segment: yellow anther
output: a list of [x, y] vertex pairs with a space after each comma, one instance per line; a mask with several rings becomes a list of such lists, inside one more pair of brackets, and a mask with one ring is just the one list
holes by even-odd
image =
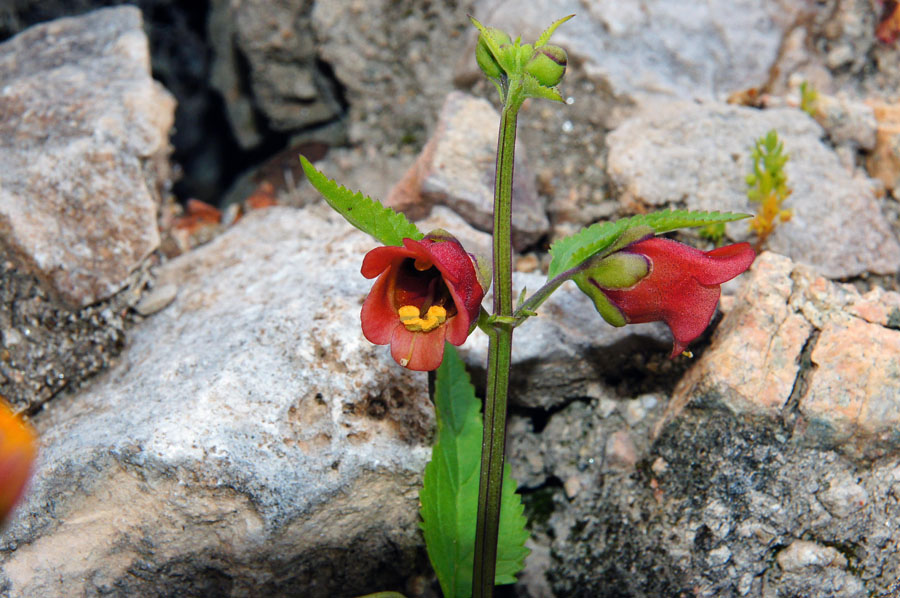
[[420, 311], [417, 307], [410, 305], [406, 305], [399, 308], [398, 313], [400, 320], [405, 323], [409, 321], [418, 319], [420, 315]]
[[421, 271], [425, 271], [431, 268], [433, 264], [429, 260], [416, 259], [414, 262], [414, 266], [417, 270]]
[[428, 332], [435, 329], [446, 321], [446, 311], [444, 307], [434, 305], [429, 308], [424, 318], [420, 317], [420, 310], [414, 306], [402, 306], [398, 311], [399, 319], [410, 332]]

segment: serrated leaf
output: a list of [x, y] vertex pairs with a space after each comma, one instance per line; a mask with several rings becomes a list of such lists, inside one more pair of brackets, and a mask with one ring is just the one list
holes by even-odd
[[[439, 580], [445, 598], [469, 598], [471, 593], [483, 423], [480, 405], [463, 363], [449, 343], [445, 348], [444, 359], [436, 375], [435, 398], [438, 432], [431, 459], [425, 470], [424, 484], [420, 494], [422, 527], [430, 560]], [[495, 584], [514, 583], [516, 574], [521, 570], [529, 550], [523, 546], [528, 537], [521, 499], [515, 492], [516, 484], [505, 464]]]
[[723, 223], [747, 218], [752, 215], [727, 212], [715, 212], [676, 210], [666, 210], [622, 219], [612, 222], [596, 223], [569, 237], [564, 238], [551, 245], [550, 252], [552, 259], [548, 273], [548, 280], [576, 266], [610, 246], [629, 228], [640, 226], [648, 227], [658, 234], [684, 228], [698, 227], [721, 222]]
[[359, 192], [355, 193], [325, 176], [312, 165], [304, 156], [300, 156], [301, 165], [308, 180], [320, 193], [329, 205], [346, 219], [352, 225], [375, 238], [384, 245], [393, 246], [400, 246], [404, 238], [419, 240], [424, 236], [413, 223], [409, 222], [404, 215]]

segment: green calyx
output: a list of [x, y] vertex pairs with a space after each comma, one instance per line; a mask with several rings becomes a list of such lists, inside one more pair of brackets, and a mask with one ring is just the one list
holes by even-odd
[[597, 311], [611, 325], [619, 327], [624, 326], [627, 322], [626, 318], [622, 311], [611, 302], [603, 290], [621, 290], [633, 287], [646, 277], [650, 271], [650, 265], [646, 258], [638, 254], [623, 252], [618, 252], [601, 259], [573, 277], [574, 283], [592, 300]]
[[581, 291], [585, 293], [592, 301], [597, 311], [605, 321], [614, 326], [621, 327], [626, 325], [627, 321], [623, 313], [609, 301], [600, 288], [594, 285], [587, 276], [582, 273], [573, 277], [573, 280]]

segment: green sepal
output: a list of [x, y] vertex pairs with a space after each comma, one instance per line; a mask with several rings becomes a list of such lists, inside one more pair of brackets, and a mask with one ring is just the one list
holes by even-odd
[[525, 73], [523, 77], [524, 79], [524, 97], [533, 97], [546, 99], [554, 101], [564, 102], [564, 99], [556, 87], [547, 87], [543, 85], [531, 74]]
[[315, 168], [302, 154], [300, 159], [303, 170], [308, 180], [320, 193], [329, 205], [355, 227], [370, 235], [383, 244], [389, 246], [401, 246], [404, 238], [419, 240], [424, 236], [415, 225], [407, 220], [406, 216], [359, 192], [355, 193], [328, 178]]
[[548, 273], [548, 280], [583, 263], [616, 243], [627, 230], [636, 227], [645, 227], [654, 234], [660, 234], [683, 228], [698, 227], [719, 222], [729, 222], [752, 217], [748, 214], [677, 210], [672, 211], [668, 210], [635, 216], [611, 222], [596, 223], [571, 236], [559, 240], [551, 246], [550, 253], [552, 258]]
[[[422, 528], [430, 561], [437, 575], [445, 598], [467, 598], [471, 595], [481, 450], [483, 427], [480, 402], [476, 397], [464, 364], [452, 345], [446, 344], [442, 363], [436, 374], [434, 397], [438, 430], [431, 461], [426, 465], [423, 488], [420, 493]], [[515, 493], [516, 486], [507, 463], [504, 469], [495, 584], [514, 583], [516, 574], [521, 570], [529, 550], [524, 545], [529, 536], [525, 526], [524, 508], [519, 495]]]
[[534, 46], [535, 48], [539, 48], [547, 43], [557, 28], [561, 25], [574, 17], [576, 15], [572, 14], [559, 19], [550, 25], [539, 37]]
[[589, 276], [586, 273], [582, 272], [575, 275], [572, 279], [581, 291], [585, 293], [592, 301], [597, 311], [605, 321], [614, 326], [619, 327], [625, 326], [627, 322], [623, 313], [616, 307], [612, 304], [600, 288], [591, 283]]
[[594, 282], [602, 289], [626, 289], [631, 288], [649, 274], [649, 264], [647, 258], [641, 255], [627, 252], [617, 252], [596, 261], [582, 273]]

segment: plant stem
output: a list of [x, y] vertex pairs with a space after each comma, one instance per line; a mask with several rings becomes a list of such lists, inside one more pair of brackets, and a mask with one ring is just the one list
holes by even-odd
[[[494, 589], [506, 434], [506, 416], [513, 327], [510, 323], [495, 322], [489, 334], [488, 366], [484, 416], [484, 426], [474, 553], [473, 598], [492, 598]], [[499, 133], [494, 198], [493, 261], [494, 290], [493, 311], [495, 315], [512, 316], [513, 312], [511, 228], [512, 188], [517, 115], [521, 100], [513, 93], [508, 95], [501, 117]]]

